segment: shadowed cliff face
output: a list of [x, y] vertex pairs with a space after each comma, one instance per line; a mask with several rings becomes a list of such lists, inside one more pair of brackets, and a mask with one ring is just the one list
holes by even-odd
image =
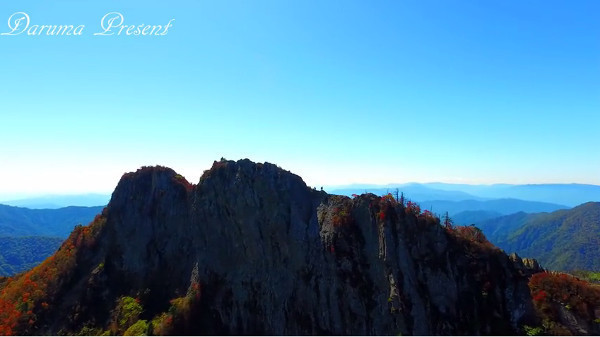
[[145, 310], [139, 317], [148, 320], [169, 309], [169, 300], [189, 294], [192, 285], [202, 286], [186, 318], [173, 326], [171, 332], [185, 334], [428, 334], [515, 334], [532, 313], [531, 299], [522, 263], [516, 263], [499, 250], [463, 240], [452, 235], [432, 217], [414, 215], [393, 201], [370, 194], [351, 199], [309, 189], [300, 178], [271, 164], [256, 164], [248, 160], [216, 162], [203, 176], [198, 185], [191, 186], [173, 171], [165, 168], [145, 168], [124, 176], [118, 185], [105, 212], [106, 221], [93, 248], [78, 252], [76, 269], [52, 301], [57, 309], [40, 316], [38, 326], [29, 333], [78, 332], [84, 325], [107, 329], [117, 300], [123, 296], [137, 297]]

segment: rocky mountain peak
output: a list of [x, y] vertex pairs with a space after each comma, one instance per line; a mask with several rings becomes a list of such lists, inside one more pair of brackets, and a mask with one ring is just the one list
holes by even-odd
[[[39, 299], [57, 308], [39, 315], [35, 327], [20, 332], [41, 333], [107, 331], [117, 335], [133, 327], [154, 333], [207, 334], [506, 334], [522, 333], [522, 325], [531, 318], [532, 309], [527, 277], [508, 256], [477, 236], [479, 232], [468, 228], [461, 231], [443, 227], [435, 216], [412, 205], [403, 205], [390, 196], [383, 197], [367, 194], [353, 198], [331, 195], [307, 187], [300, 177], [269, 163], [259, 164], [246, 160], [220, 161], [204, 173], [197, 185], [192, 185], [172, 170], [164, 167], [147, 167], [123, 176], [102, 216], [83, 231], [94, 233], [93, 240], [75, 251], [73, 268], [58, 275], [60, 288], [52, 298]], [[126, 321], [119, 316], [134, 298], [140, 309]], [[72, 234], [71, 240], [77, 249], [77, 238]]]

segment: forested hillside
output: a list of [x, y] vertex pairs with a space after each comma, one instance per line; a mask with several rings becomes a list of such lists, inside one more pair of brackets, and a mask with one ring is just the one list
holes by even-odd
[[63, 238], [49, 237], [38, 237], [0, 237], [0, 276], [8, 276], [31, 269], [40, 263], [55, 252], [63, 241]]
[[508, 252], [516, 252], [521, 256], [534, 257], [540, 261], [544, 267], [554, 270], [570, 271], [579, 269], [596, 271], [600, 271], [600, 202], [590, 202], [568, 210], [561, 210], [550, 213], [531, 214], [519, 213], [485, 221], [478, 225], [492, 242]]

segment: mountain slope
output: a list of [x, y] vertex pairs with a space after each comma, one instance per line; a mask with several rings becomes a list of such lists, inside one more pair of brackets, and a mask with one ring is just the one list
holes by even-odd
[[95, 215], [100, 213], [103, 207], [68, 207], [57, 209], [31, 209], [1, 205], [0, 203], [0, 236], [8, 236], [12, 237], [23, 236], [46, 236], [66, 238], [73, 229], [75, 225], [88, 223], [93, 219]]
[[512, 214], [481, 221], [475, 224], [479, 228], [480, 228], [489, 240], [500, 247], [499, 242], [505, 242], [509, 236], [513, 235], [516, 231], [525, 225], [528, 221], [548, 213], [537, 213], [531, 214], [522, 212]]
[[8, 276], [28, 270], [36, 266], [56, 251], [63, 241], [61, 238], [47, 237], [0, 237], [0, 276]]
[[514, 251], [523, 256], [535, 256], [546, 268], [569, 271], [577, 269], [600, 271], [600, 202], [590, 202], [568, 210], [562, 210], [551, 213], [533, 214], [517, 214], [482, 222], [481, 228], [491, 241], [507, 251]]
[[76, 228], [57, 253], [29, 272], [0, 286], [0, 327], [5, 332], [24, 334], [91, 333], [138, 334], [145, 332], [183, 334], [449, 334], [519, 334], [523, 325], [533, 320], [533, 308], [523, 264], [491, 246], [471, 227], [446, 229], [429, 213], [420, 214], [416, 207], [399, 205], [393, 199], [369, 194], [354, 198], [330, 195], [308, 188], [300, 178], [271, 164], [258, 164], [244, 160], [216, 162], [195, 187], [168, 168], [145, 168], [122, 177], [105, 211], [88, 226]]

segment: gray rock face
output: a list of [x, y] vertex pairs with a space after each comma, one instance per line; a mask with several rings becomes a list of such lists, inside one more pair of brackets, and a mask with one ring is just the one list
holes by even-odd
[[[180, 181], [172, 170], [164, 168], [147, 168], [125, 176], [116, 189], [106, 212], [107, 222], [101, 234], [99, 248], [81, 258], [72, 284], [88, 284], [65, 291], [65, 297], [78, 299], [78, 316], [65, 322], [58, 315], [50, 333], [66, 327], [78, 327], [90, 321], [103, 325], [116, 298], [125, 295], [141, 297], [147, 319], [167, 310], [170, 299], [185, 295], [192, 278], [202, 285], [199, 313], [181, 334], [245, 334], [299, 335], [314, 334], [359, 335], [519, 334], [521, 325], [532, 312], [527, 279], [519, 266], [500, 250], [487, 249], [451, 236], [437, 221], [407, 213], [403, 207], [371, 194], [351, 199], [309, 189], [300, 178], [271, 164], [256, 164], [248, 160], [216, 162], [192, 190]], [[62, 310], [72, 311], [66, 303]]]
[[528, 277], [536, 273], [546, 271], [538, 262], [537, 260], [530, 258], [523, 258], [519, 257], [517, 253], [510, 253], [509, 258], [513, 263], [516, 269], [523, 275]]

